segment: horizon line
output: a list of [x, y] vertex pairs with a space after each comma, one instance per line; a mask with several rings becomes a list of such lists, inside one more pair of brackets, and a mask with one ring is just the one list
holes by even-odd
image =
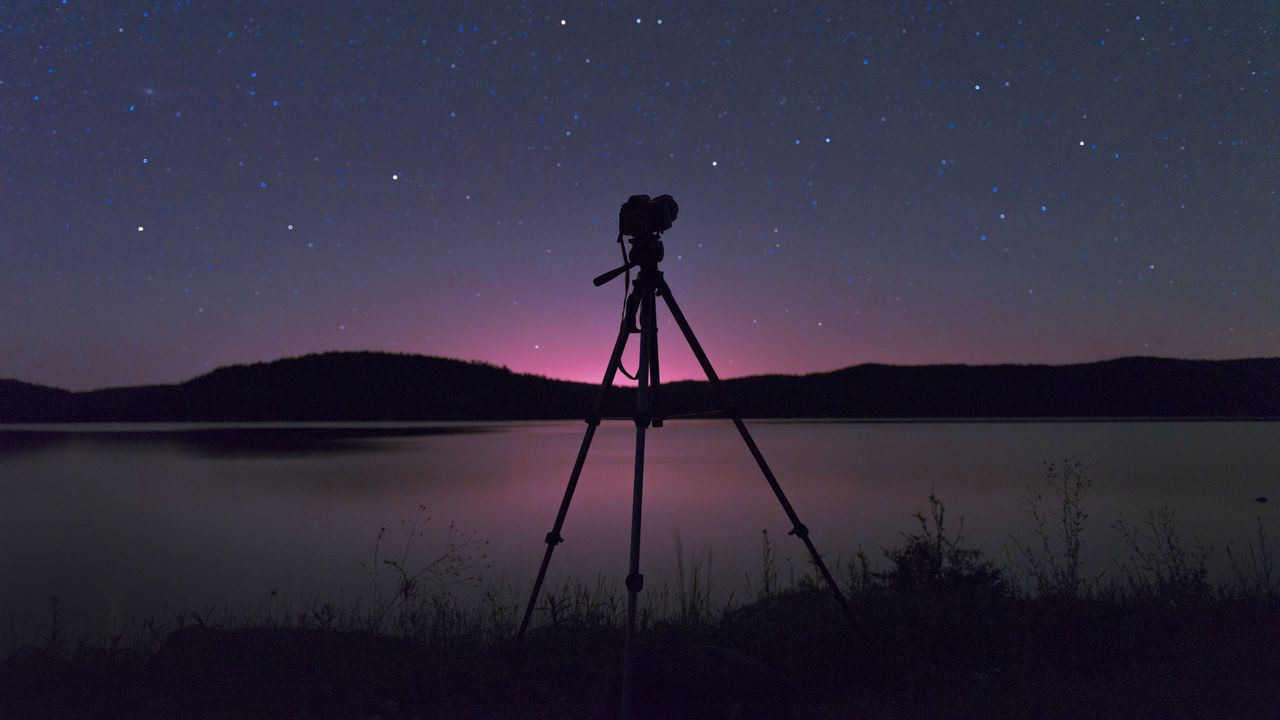
[[[556, 381], [590, 385], [599, 385], [600, 381], [579, 380], [514, 369], [506, 365], [483, 359], [454, 357], [416, 352], [367, 349], [363, 350], [325, 350], [282, 356], [273, 359], [227, 363], [178, 381], [146, 383], [129, 385], [107, 385], [78, 390], [19, 379], [15, 377], [0, 377], [0, 381], [9, 381], [76, 394], [131, 388], [177, 386], [225, 369], [253, 366], [328, 355], [383, 355], [424, 358], [495, 367], [517, 375], [527, 375]], [[975, 367], [1028, 366], [1061, 367], [1097, 364], [1136, 359], [1190, 362], [1219, 362], [1277, 360], [1280, 356], [1262, 356], [1195, 358], [1148, 355], [1122, 355], [1108, 358], [1061, 363], [1004, 361], [975, 363], [958, 361], [950, 362], [896, 363], [868, 361], [827, 369], [802, 372], [767, 372], [736, 376], [719, 375], [721, 380], [735, 380], [765, 377], [801, 377], [826, 374], [859, 367], [872, 366], [903, 368], [944, 367]], [[663, 385], [685, 382], [708, 382], [706, 376], [693, 378], [663, 379]], [[624, 378], [620, 382], [615, 379], [614, 387], [627, 387], [635, 383]]]

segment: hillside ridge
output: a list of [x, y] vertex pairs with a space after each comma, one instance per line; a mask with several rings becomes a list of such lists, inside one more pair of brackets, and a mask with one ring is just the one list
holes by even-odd
[[[125, 387], [76, 392], [0, 378], [0, 423], [85, 422], [388, 421], [582, 419], [594, 400], [598, 385], [520, 373], [489, 363], [410, 354], [335, 351], [222, 367], [178, 384]], [[723, 381], [744, 416], [790, 418], [963, 418], [1143, 417], [1280, 418], [1280, 359], [1190, 360], [1150, 357], [1129, 357], [1069, 365], [1019, 364], [861, 365], [803, 375], [761, 375]], [[723, 404], [707, 381], [664, 382], [662, 400], [666, 416], [717, 411]], [[609, 393], [604, 416], [631, 416], [635, 389], [620, 386]]]

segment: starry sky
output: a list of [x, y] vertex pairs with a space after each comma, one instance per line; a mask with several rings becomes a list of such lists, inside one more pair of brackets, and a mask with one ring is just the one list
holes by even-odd
[[[1271, 356], [1280, 353], [1280, 8], [1274, 2], [838, 2], [504, 3], [22, 0], [0, 9], [0, 376], [76, 389], [185, 380], [218, 366], [330, 350], [373, 349], [475, 359], [551, 376], [598, 383], [616, 332], [623, 286], [592, 287], [589, 279], [619, 263], [617, 208], [630, 194], [673, 194], [681, 206], [661, 269], [722, 376], [823, 371], [860, 363], [1078, 362], [1136, 354], [1199, 358]], [[664, 315], [663, 379], [699, 377], [696, 364]]]

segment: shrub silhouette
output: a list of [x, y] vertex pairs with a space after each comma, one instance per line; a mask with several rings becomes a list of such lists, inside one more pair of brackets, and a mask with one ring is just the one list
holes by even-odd
[[891, 590], [912, 594], [970, 592], [995, 595], [1004, 595], [1008, 588], [1001, 571], [985, 558], [979, 549], [962, 547], [963, 533], [958, 530], [954, 536], [948, 536], [945, 525], [945, 505], [933, 494], [929, 494], [929, 517], [920, 512], [913, 514], [920, 526], [918, 532], [905, 534], [903, 546], [884, 550], [885, 557], [894, 564], [892, 569], [875, 575]]

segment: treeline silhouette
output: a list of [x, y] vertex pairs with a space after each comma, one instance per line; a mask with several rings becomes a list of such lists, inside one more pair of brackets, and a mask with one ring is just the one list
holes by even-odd
[[[182, 383], [76, 392], [0, 379], [0, 422], [401, 421], [580, 419], [589, 410], [598, 386], [517, 373], [489, 364], [426, 356], [372, 352], [334, 352], [224, 368]], [[942, 365], [914, 366], [862, 365], [826, 373], [758, 376], [724, 381], [744, 416], [787, 418], [1195, 418], [1280, 418], [1280, 359], [1188, 360], [1137, 357], [1074, 365]], [[662, 401], [667, 416], [720, 410], [723, 406], [709, 383], [689, 381], [663, 384]], [[610, 393], [604, 416], [630, 417], [634, 407], [634, 389], [616, 386]]]

